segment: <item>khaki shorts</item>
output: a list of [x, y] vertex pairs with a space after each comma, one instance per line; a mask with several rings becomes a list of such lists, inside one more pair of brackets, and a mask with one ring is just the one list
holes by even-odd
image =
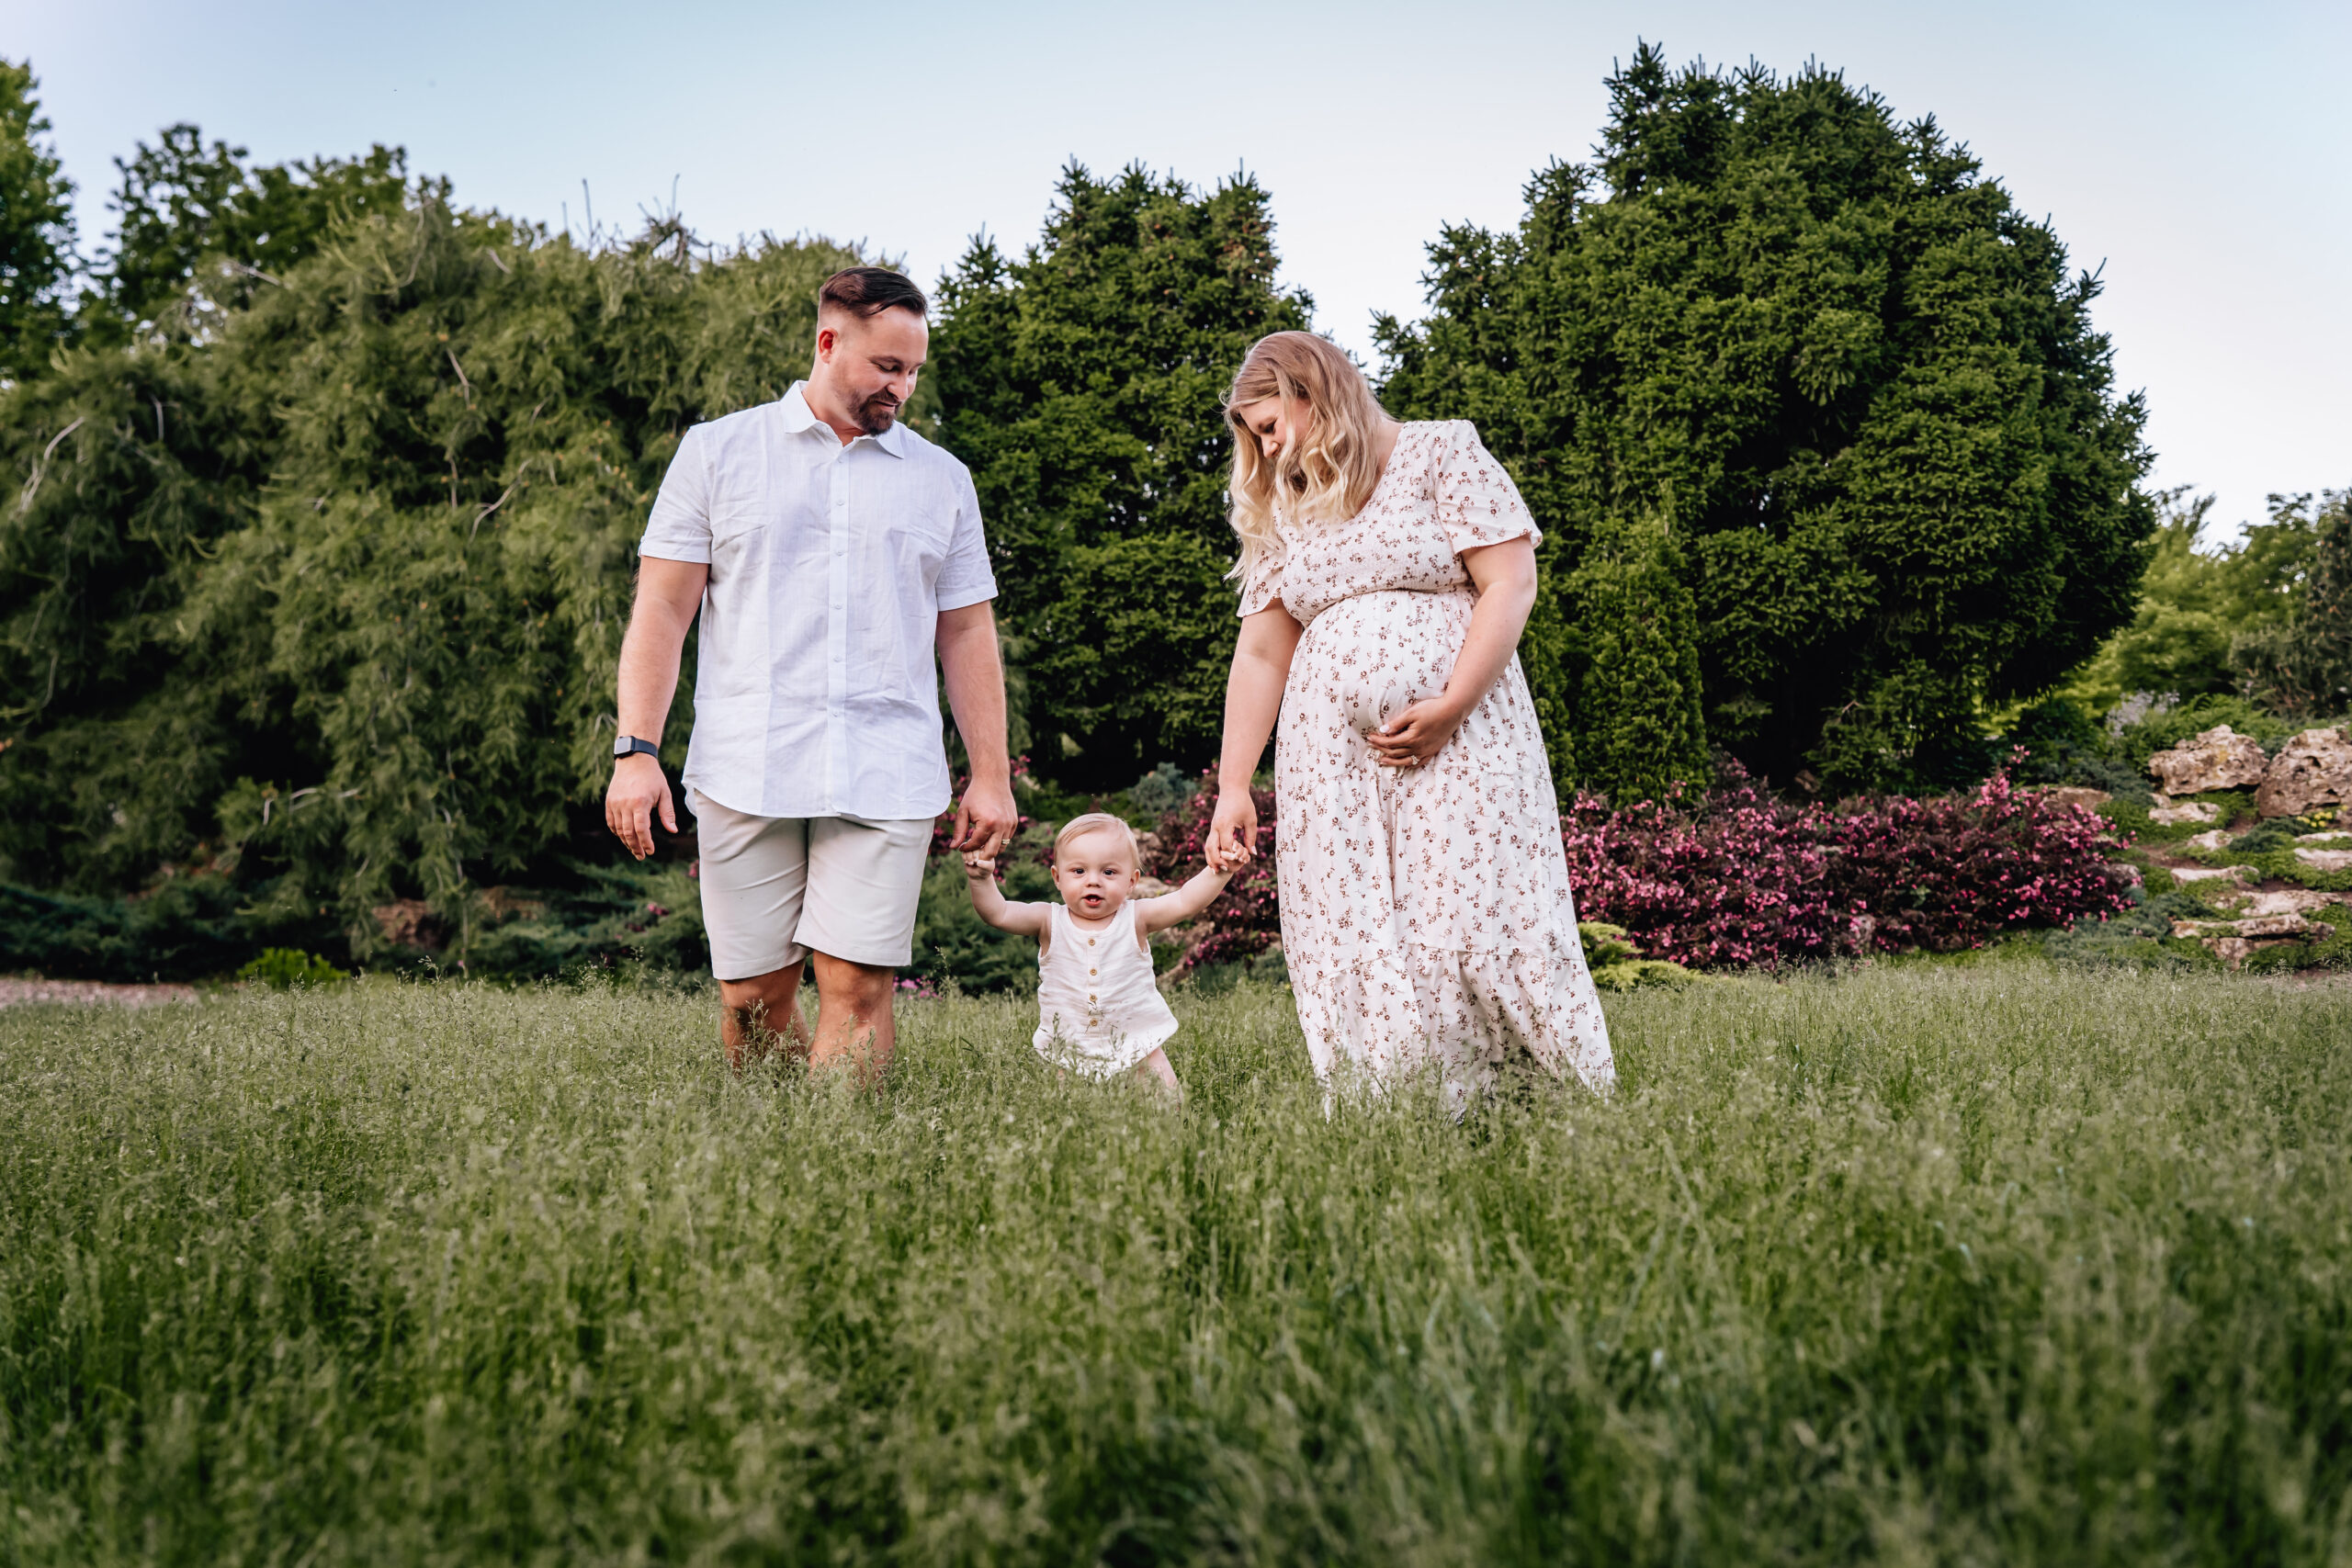
[[871, 821], [844, 816], [779, 819], [738, 812], [693, 791], [688, 802], [698, 824], [700, 890], [716, 978], [747, 979], [801, 963], [811, 951], [865, 966], [897, 968], [909, 963], [922, 875], [933, 829], [932, 818]]

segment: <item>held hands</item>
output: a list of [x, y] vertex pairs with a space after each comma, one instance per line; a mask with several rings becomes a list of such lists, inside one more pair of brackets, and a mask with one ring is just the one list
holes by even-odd
[[1466, 714], [1443, 694], [1412, 703], [1379, 729], [1368, 731], [1365, 737], [1381, 767], [1420, 767], [1443, 748], [1461, 725]]
[[673, 834], [678, 833], [674, 804], [667, 777], [655, 758], [640, 752], [617, 761], [608, 788], [605, 807], [606, 823], [636, 860], [644, 860], [655, 851], [650, 821], [657, 809], [664, 829]]
[[963, 863], [967, 878], [975, 882], [993, 882], [996, 873], [996, 863], [992, 855], [967, 852], [963, 857]]
[[1250, 792], [1246, 788], [1221, 792], [1204, 848], [1204, 858], [1209, 870], [1229, 876], [1254, 858], [1258, 818]]
[[1018, 826], [1018, 812], [1009, 783], [972, 781], [957, 804], [954, 834], [949, 848], [967, 852], [965, 858], [967, 873], [978, 856], [988, 863], [992, 872], [994, 856], [1011, 840]]

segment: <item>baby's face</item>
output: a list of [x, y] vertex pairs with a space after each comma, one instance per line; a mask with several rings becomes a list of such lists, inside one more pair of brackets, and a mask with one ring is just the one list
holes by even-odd
[[1055, 857], [1054, 878], [1067, 906], [1085, 919], [1103, 919], [1114, 913], [1133, 892], [1137, 874], [1133, 853], [1124, 835], [1103, 830], [1082, 834], [1063, 845]]

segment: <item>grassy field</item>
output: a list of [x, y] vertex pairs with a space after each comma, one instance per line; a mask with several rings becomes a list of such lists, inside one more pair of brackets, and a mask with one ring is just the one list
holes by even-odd
[[1284, 992], [1253, 987], [1179, 1001], [1184, 1110], [1056, 1077], [1033, 1060], [1019, 1004], [951, 999], [907, 1006], [900, 1066], [878, 1097], [787, 1074], [733, 1083], [717, 1069], [708, 1002], [690, 996], [386, 984], [128, 1011], [24, 1008], [0, 1018], [0, 1562], [2352, 1562], [2352, 1009], [2343, 989], [1995, 964], [1642, 993], [1611, 1002], [1624, 1085], [1614, 1103], [1522, 1084], [1460, 1127], [1409, 1101], [1323, 1112]]

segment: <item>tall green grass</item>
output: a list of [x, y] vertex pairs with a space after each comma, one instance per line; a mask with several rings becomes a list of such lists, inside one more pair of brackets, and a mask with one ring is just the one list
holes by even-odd
[[384, 984], [130, 1012], [23, 1010], [0, 1016], [0, 1554], [6, 1562], [2343, 1562], [2352, 1560], [2352, 1035], [2343, 990], [1990, 965], [1639, 993], [1610, 1003], [1624, 1083], [1615, 1101], [1518, 1084], [1460, 1127], [1412, 1100], [1323, 1109], [1284, 993], [1257, 987], [1179, 1001], [1184, 1109], [1057, 1077], [1035, 1061], [1021, 1006], [973, 999], [910, 1004], [899, 1066], [878, 1096], [787, 1073], [732, 1082], [718, 1068], [710, 1003], [694, 997]]

